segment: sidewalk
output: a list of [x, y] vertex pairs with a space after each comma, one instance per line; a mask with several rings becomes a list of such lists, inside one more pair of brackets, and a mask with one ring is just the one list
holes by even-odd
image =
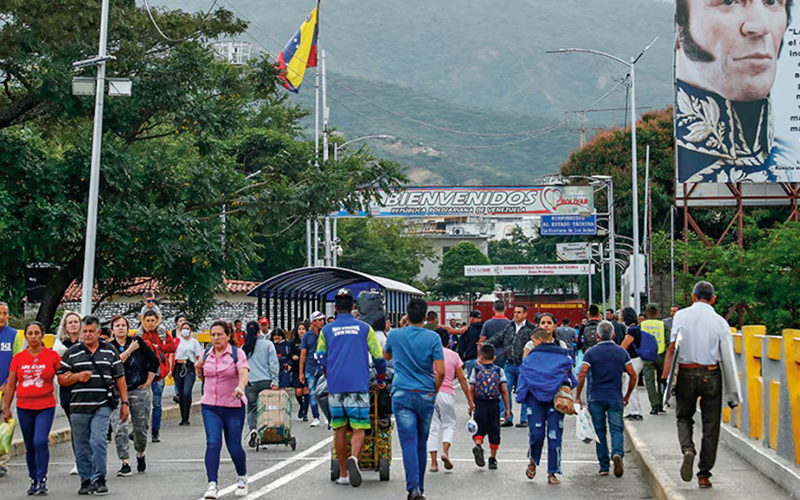
[[[660, 500], [690, 500], [695, 499], [712, 500], [751, 499], [757, 498], [780, 499], [789, 499], [793, 496], [769, 478], [764, 475], [724, 444], [724, 424], [712, 478], [713, 488], [705, 490], [699, 489], [696, 477], [690, 482], [682, 482], [679, 473], [682, 457], [677, 435], [677, 429], [674, 408], [669, 408], [666, 415], [653, 416], [646, 412], [644, 420], [639, 422], [625, 421], [626, 438], [633, 448], [635, 458], [639, 464], [645, 479], [650, 485], [656, 498]], [[702, 432], [699, 412], [695, 418], [694, 440], [699, 449]], [[646, 391], [639, 387], [639, 395], [644, 407], [649, 407]], [[697, 458], [695, 464], [695, 475], [697, 464]]]
[[[52, 445], [67, 442], [71, 439], [71, 433], [68, 419], [61, 408], [57, 407], [56, 415], [50, 433], [50, 444]], [[180, 417], [180, 410], [178, 405], [173, 402], [174, 391], [173, 386], [166, 386], [162, 398], [162, 420], [176, 418]], [[11, 456], [23, 455], [25, 452], [20, 428], [17, 424], [15, 428], [14, 438], [12, 442]], [[201, 383], [196, 383], [193, 389], [193, 403], [192, 412], [198, 412], [201, 393]], [[12, 406], [12, 411], [16, 417], [16, 408]]]

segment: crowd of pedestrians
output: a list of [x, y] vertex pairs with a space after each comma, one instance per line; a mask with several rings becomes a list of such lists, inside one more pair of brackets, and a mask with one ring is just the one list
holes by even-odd
[[[195, 380], [203, 381], [201, 405], [206, 441], [205, 463], [208, 485], [205, 498], [216, 499], [223, 439], [237, 474], [236, 496], [248, 495], [246, 454], [242, 444], [246, 424], [248, 446], [255, 447], [260, 440], [257, 417], [259, 394], [266, 390], [290, 389], [298, 402], [297, 418], [306, 422], [311, 408], [313, 428], [322, 424], [316, 389], [323, 374], [327, 383], [329, 415], [340, 469], [337, 483], [358, 487], [362, 481], [358, 459], [370, 421], [370, 388], [385, 388], [388, 364], [392, 369], [391, 404], [401, 449], [409, 500], [424, 500], [426, 471], [453, 470], [450, 454], [457, 427], [455, 383], [459, 383], [471, 417], [472, 453], [476, 466], [497, 470], [502, 428], [514, 426], [515, 403], [520, 404], [516, 426], [527, 429], [529, 441], [525, 476], [535, 479], [543, 450], [547, 449], [547, 483], [560, 485], [564, 417], [574, 405], [586, 405], [598, 439], [596, 447], [600, 475], [624, 475], [623, 419], [644, 419], [635, 385], [643, 372], [652, 416], [666, 413], [662, 400], [678, 335], [684, 339], [677, 360], [681, 369], [675, 384], [679, 441], [684, 457], [680, 477], [690, 481], [697, 453], [692, 436], [697, 400], [701, 401], [703, 432], [698, 477], [700, 487], [709, 487], [719, 433], [721, 402], [720, 352], [729, 340], [727, 323], [713, 311], [713, 286], [701, 281], [694, 289], [694, 305], [661, 321], [657, 304], [647, 304], [643, 319], [631, 308], [623, 308], [618, 317], [609, 309], [604, 320], [594, 304], [579, 329], [549, 313], [539, 313], [530, 320], [526, 306], [517, 304], [509, 321], [503, 301], [494, 303], [494, 316], [484, 322], [479, 311], [470, 312], [467, 325], [441, 325], [422, 299], [412, 299], [398, 327], [379, 332], [353, 315], [354, 298], [348, 289], [339, 289], [334, 298], [335, 318], [316, 312], [289, 331], [271, 328], [266, 316], [246, 323], [215, 320], [210, 329], [210, 346], [202, 347], [184, 316], [177, 317], [174, 331], [166, 330], [153, 295], [146, 295], [135, 336], [128, 318], [116, 315], [109, 321], [109, 341], [102, 340], [100, 319], [67, 311], [61, 318], [53, 350], [44, 346], [45, 328], [35, 321], [27, 325], [22, 336], [8, 326], [8, 306], [0, 302], [0, 415], [9, 422], [14, 401], [25, 445], [31, 495], [47, 494], [48, 439], [58, 403], [68, 416], [81, 494], [107, 494], [107, 447], [113, 436], [120, 465], [117, 476], [131, 476], [129, 441], [134, 441], [137, 473], [145, 473], [147, 442], [159, 443], [165, 378], [173, 377], [182, 426], [189, 426]], [[8, 455], [0, 457], [0, 478], [7, 473]]]

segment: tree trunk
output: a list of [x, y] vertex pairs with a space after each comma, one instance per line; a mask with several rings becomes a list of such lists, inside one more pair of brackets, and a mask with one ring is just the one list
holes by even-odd
[[[69, 286], [79, 275], [79, 270], [76, 270], [74, 262], [66, 267], [62, 268], [54, 274], [51, 280], [47, 284], [45, 295], [40, 305], [36, 319], [44, 326], [46, 331], [54, 331], [56, 327], [52, 323], [65, 292]], [[50, 328], [51, 324], [54, 327]]]

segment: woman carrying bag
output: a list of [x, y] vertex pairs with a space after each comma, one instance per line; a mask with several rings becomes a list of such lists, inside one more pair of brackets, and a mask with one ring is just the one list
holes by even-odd
[[545, 437], [548, 441], [548, 484], [557, 485], [561, 483], [555, 474], [562, 474], [560, 461], [564, 414], [557, 410], [554, 402], [561, 391], [562, 386], [573, 387], [577, 382], [572, 373], [572, 361], [567, 350], [550, 342], [550, 334], [544, 329], [538, 328], [531, 334], [535, 346], [521, 364], [517, 390], [517, 401], [526, 404], [528, 409], [528, 424], [530, 452], [530, 462], [526, 470], [526, 476], [530, 479], [535, 478], [536, 468], [540, 462]]

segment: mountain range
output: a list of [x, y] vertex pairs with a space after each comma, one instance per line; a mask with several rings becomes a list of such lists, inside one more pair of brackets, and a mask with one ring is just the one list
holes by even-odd
[[[627, 86], [623, 83], [629, 69], [623, 64], [589, 54], [547, 54], [548, 50], [576, 47], [599, 50], [629, 61], [656, 37], [660, 38], [636, 66], [637, 108], [661, 108], [672, 102], [673, 3], [661, 0], [616, 0], [612, 2], [521, 0], [439, 2], [404, 0], [393, 2], [367, 2], [355, 0], [321, 0], [319, 42], [326, 55], [331, 126], [347, 140], [376, 133], [393, 137], [363, 142], [378, 155], [404, 164], [414, 182], [425, 184], [469, 184], [524, 183], [558, 170], [559, 166], [578, 145], [582, 125], [590, 138], [595, 129], [626, 124]], [[246, 34], [236, 40], [251, 42], [253, 48], [276, 56], [316, 4], [313, 0], [275, 1], [219, 0], [216, 4], [251, 22]], [[161, 0], [161, 5], [191, 11], [209, 9], [210, 0]], [[313, 69], [309, 73], [295, 100], [311, 110], [314, 106]], [[591, 107], [591, 113], [574, 113]], [[313, 138], [313, 121], [308, 124]]]

